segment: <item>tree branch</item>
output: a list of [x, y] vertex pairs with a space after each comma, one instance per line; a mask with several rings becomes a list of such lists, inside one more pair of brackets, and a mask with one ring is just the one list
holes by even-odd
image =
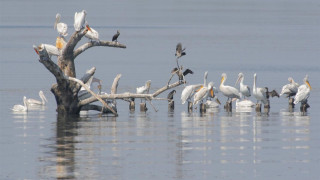
[[[131, 93], [113, 94], [109, 94], [99, 95], [99, 98], [104, 99], [120, 99], [137, 98], [143, 98], [151, 100], [155, 99], [159, 100], [159, 98], [156, 98], [157, 96], [167, 90], [178, 86], [185, 83], [186, 82], [180, 81], [177, 82], [169, 85], [170, 86], [165, 86], [156, 91], [155, 93], [151, 94], [141, 94]], [[96, 97], [89, 97], [89, 98], [82, 100], [79, 103], [79, 105], [85, 105], [94, 102], [98, 100]]]
[[87, 87], [88, 86], [84, 84], [81, 80], [71, 77], [67, 77], [67, 79], [78, 83], [82, 85], [87, 91], [93, 95], [93, 97], [94, 97], [98, 100], [108, 109], [116, 116], [118, 116], [117, 112], [113, 110], [110, 106], [108, 106], [106, 102], [103, 100], [97, 95]]
[[71, 36], [69, 40], [65, 46], [62, 50], [62, 56], [66, 57], [71, 56], [73, 56], [73, 52], [75, 47], [77, 44], [86, 33], [87, 33], [88, 29], [84, 28], [84, 29], [79, 31], [75, 31]]
[[88, 42], [84, 44], [75, 50], [73, 54], [74, 58], [75, 58], [80, 54], [86, 50], [92, 47], [97, 46], [106, 46], [118, 48], [126, 48], [126, 45], [118, 43], [119, 42], [109, 41], [98, 41], [100, 42], [94, 41], [90, 41], [92, 42]]
[[[87, 81], [94, 75], [96, 69], [97, 68], [93, 67], [91, 69], [86, 71], [86, 72], [81, 79], [81, 80], [84, 84], [88, 82]], [[74, 90], [75, 92], [79, 92], [79, 91], [81, 88], [82, 87], [81, 84], [77, 83], [76, 82], [76, 86]]]
[[110, 110], [98, 105], [90, 104], [86, 104], [88, 105], [85, 105], [81, 107], [81, 110], [86, 111], [93, 110], [102, 112], [101, 111], [104, 113], [112, 113]]
[[53, 62], [49, 57], [44, 59], [40, 57], [39, 62], [41, 62], [55, 77], [58, 84], [61, 83], [66, 80], [65, 77], [64, 73], [61, 70], [58, 65]]

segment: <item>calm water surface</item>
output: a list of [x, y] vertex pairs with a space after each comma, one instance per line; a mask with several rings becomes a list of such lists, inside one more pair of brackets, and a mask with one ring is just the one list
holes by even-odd
[[[94, 1], [94, 3], [74, 1], [25, 1], [0, 1], [0, 69], [0, 96], [1, 100], [0, 145], [0, 179], [199, 179], [319, 179], [320, 153], [320, 78], [320, 33], [320, 2], [315, 0], [286, 0], [256, 1], [252, 0], [210, 1], [201, 0], [173, 1]], [[234, 108], [232, 113], [225, 112], [222, 106], [217, 109], [211, 109], [202, 114], [196, 110], [190, 114], [186, 110], [186, 106], [180, 104], [180, 95], [183, 87], [176, 88], [177, 92], [175, 97], [176, 109], [172, 112], [168, 111], [166, 101], [153, 101], [158, 113], [150, 107], [146, 113], [138, 111], [130, 112], [125, 101], [117, 101], [119, 117], [107, 116], [92, 112], [79, 118], [64, 119], [57, 116], [55, 100], [50, 90], [51, 85], [55, 83], [54, 77], [37, 61], [37, 57], [32, 48], [33, 44], [47, 43], [54, 44], [57, 34], [53, 27], [56, 12], [60, 12], [62, 16], [61, 20], [69, 25], [69, 34], [73, 33], [73, 14], [83, 9], [87, 10], [87, 20], [100, 34], [101, 39], [109, 41], [118, 28], [121, 33], [119, 41], [127, 45], [127, 49], [92, 48], [79, 56], [76, 63], [78, 77], [93, 66], [97, 67], [95, 76], [103, 80], [103, 91], [109, 91], [112, 81], [118, 73], [123, 74], [117, 91], [121, 92], [134, 92], [136, 87], [143, 85], [146, 80], [152, 79], [151, 92], [161, 87], [170, 79], [170, 71], [175, 65], [175, 45], [181, 41], [187, 48], [187, 56], [183, 57], [180, 62], [184, 67], [192, 69], [196, 73], [186, 78], [190, 84], [203, 83], [203, 72], [209, 71], [208, 79], [219, 86], [221, 73], [225, 72], [229, 75], [226, 84], [233, 86], [239, 72], [245, 73], [245, 84], [252, 86], [254, 73], [258, 73], [258, 86], [266, 86], [279, 92], [290, 75], [301, 85], [304, 76], [308, 74], [312, 89], [309, 101], [311, 107], [306, 115], [299, 113], [299, 106], [289, 113], [287, 100], [283, 97], [271, 99], [271, 109], [269, 114], [257, 114], [254, 109], [239, 110]], [[15, 104], [21, 104], [23, 96], [39, 99], [38, 94], [39, 90], [43, 90], [50, 103], [40, 108], [32, 108], [26, 113], [13, 113], [10, 109]], [[220, 92], [217, 97], [223, 102], [227, 101]], [[86, 38], [78, 44], [86, 43]], [[165, 92], [161, 97], [167, 97]]]

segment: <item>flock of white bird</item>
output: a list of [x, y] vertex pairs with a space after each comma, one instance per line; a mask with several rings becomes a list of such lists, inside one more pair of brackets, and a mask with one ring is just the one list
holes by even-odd
[[28, 111], [28, 107], [31, 106], [43, 106], [48, 102], [43, 92], [43, 90], [42, 92], [40, 89], [39, 94], [41, 101], [40, 100], [32, 99], [27, 99], [25, 95], [23, 98], [23, 101], [24, 105], [14, 105], [12, 109], [12, 111], [17, 112], [26, 112]]
[[[45, 44], [41, 44], [37, 46], [33, 44], [33, 47], [37, 54], [45, 48], [47, 52], [51, 59], [52, 54], [54, 56], [58, 56], [61, 54], [61, 50], [66, 44], [66, 36], [68, 36], [68, 27], [66, 23], [60, 22], [61, 15], [58, 12], [56, 15], [56, 19], [54, 25], [54, 29], [57, 30], [57, 31], [59, 35], [56, 40], [56, 45]], [[89, 39], [91, 42], [94, 41], [99, 42], [99, 34], [96, 30], [89, 26], [89, 25], [86, 19], [87, 12], [84, 10], [80, 11], [82, 12], [76, 12], [74, 16], [74, 27], [75, 31], [80, 31], [83, 29], [87, 30], [85, 37]], [[113, 36], [112, 41], [117, 41], [117, 39], [120, 34], [119, 29], [116, 34]]]
[[[189, 102], [195, 105], [200, 102], [205, 103], [209, 107], [219, 107], [220, 103], [214, 94], [219, 92], [213, 85], [213, 81], [207, 84], [207, 78], [208, 72], [205, 72], [204, 77], [204, 84], [189, 85], [184, 88], [182, 92], [181, 97], [182, 104]], [[244, 73], [238, 73], [238, 78], [235, 84], [236, 85], [240, 82], [240, 88], [233, 87], [225, 84], [227, 77], [226, 73], [222, 73], [221, 78], [221, 82], [219, 88], [220, 92], [227, 98], [227, 102], [231, 102], [236, 99], [236, 107], [252, 107], [256, 105], [256, 104], [248, 99], [251, 95], [251, 88], [247, 85], [243, 84], [244, 78]], [[280, 96], [284, 95], [288, 98], [294, 95], [294, 104], [303, 103], [307, 103], [307, 100], [310, 94], [311, 86], [308, 80], [308, 74], [303, 80], [304, 84], [300, 86], [294, 81], [292, 77], [288, 77], [289, 84], [284, 85], [281, 91]], [[257, 77], [256, 72], [254, 75], [253, 88], [252, 92], [254, 97], [257, 101], [257, 105], [259, 103], [267, 104], [268, 96], [268, 90], [265, 88], [257, 87]], [[215, 97], [217, 102], [212, 101], [211, 98], [214, 98]], [[191, 101], [193, 96], [193, 102]]]

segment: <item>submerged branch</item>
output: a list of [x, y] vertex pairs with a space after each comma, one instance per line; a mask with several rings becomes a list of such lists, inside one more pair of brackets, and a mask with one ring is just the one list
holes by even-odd
[[82, 86], [98, 100], [108, 109], [116, 116], [118, 116], [117, 112], [116, 112], [108, 105], [107, 104], [107, 103], [96, 94], [92, 91], [91, 92], [90, 88], [86, 85], [80, 80], [72, 77], [69, 77], [66, 79], [77, 82], [78, 83]]
[[[185, 83], [180, 81], [175, 83], [168, 85], [170, 86], [165, 86], [156, 91], [155, 93], [151, 94], [141, 94], [131, 93], [113, 94], [109, 94], [97, 95], [102, 99], [122, 99], [124, 100], [130, 98], [142, 98], [150, 100], [168, 100], [166, 99], [160, 98], [156, 98], [157, 96], [167, 90], [178, 86], [182, 84], [184, 84]], [[90, 97], [88, 98], [83, 100], [79, 102], [79, 105], [85, 105], [94, 102], [98, 100], [96, 97]]]
[[98, 105], [90, 104], [86, 104], [88, 105], [85, 105], [81, 107], [81, 111], [87, 111], [91, 110], [100, 111], [100, 112], [102, 111], [104, 113], [112, 113], [110, 110]]
[[126, 48], [126, 45], [118, 43], [119, 42], [109, 41], [90, 41], [92, 42], [88, 42], [84, 44], [75, 50], [73, 54], [74, 58], [76, 57], [83, 52], [88, 49], [95, 46], [105, 46], [119, 48]]

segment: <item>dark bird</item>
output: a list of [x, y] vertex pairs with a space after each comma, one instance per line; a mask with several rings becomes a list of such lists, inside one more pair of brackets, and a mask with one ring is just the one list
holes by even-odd
[[173, 100], [173, 97], [176, 92], [176, 90], [172, 90], [168, 95], [167, 98], [169, 103], [170, 102]]
[[178, 43], [176, 47], [176, 51], [175, 56], [177, 57], [176, 62], [179, 69], [178, 59], [183, 56], [186, 55], [186, 52], [184, 52], [186, 48], [182, 48], [182, 44], [180, 43]]
[[273, 89], [270, 93], [267, 86], [266, 88], [265, 86], [266, 92], [266, 96], [268, 100], [271, 95], [272, 98], [276, 96], [279, 98], [279, 94], [274, 90]]
[[175, 55], [178, 59], [179, 58], [187, 54], [185, 53], [187, 52], [184, 52], [186, 48], [183, 48], [182, 50], [182, 44], [180, 43], [178, 43], [176, 47], [176, 51]]
[[175, 67], [171, 72], [171, 74], [177, 74], [179, 78], [180, 81], [184, 80], [184, 76], [186, 76], [188, 74], [193, 74], [193, 71], [189, 69], [187, 69], [183, 72], [182, 73], [183, 67], [182, 65], [180, 68], [181, 69], [179, 69]]
[[117, 33], [113, 36], [112, 41], [114, 41], [119, 42], [117, 40], [120, 34], [120, 32], [121, 31], [117, 30]]

